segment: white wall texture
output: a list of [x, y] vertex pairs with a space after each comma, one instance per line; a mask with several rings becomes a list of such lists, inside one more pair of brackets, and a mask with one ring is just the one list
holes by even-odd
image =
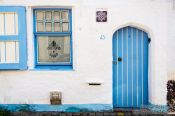
[[[2, 104], [6, 103], [13, 104], [49, 104], [49, 92], [55, 90], [61, 91], [63, 95], [63, 104], [84, 104], [95, 103], [112, 104], [112, 37], [114, 32], [119, 28], [130, 25], [145, 30], [149, 35], [151, 39], [151, 42], [149, 50], [149, 102], [158, 105], [166, 105], [166, 84], [168, 75], [175, 72], [175, 53], [174, 55], [175, 44], [175, 4], [173, 8], [173, 0], [99, 0], [56, 0], [34, 0], [0, 0], [0, 6], [26, 6], [27, 12], [27, 25], [28, 57], [28, 64], [29, 70], [25, 71], [0, 71], [0, 103]], [[72, 9], [73, 40], [73, 62], [74, 70], [70, 71], [42, 71], [34, 69], [34, 58], [33, 25], [32, 8], [36, 7], [68, 7]], [[95, 11], [100, 8], [108, 9], [108, 19], [107, 23], [97, 23], [95, 20]], [[89, 81], [98, 81], [102, 82], [102, 86], [90, 86], [86, 83]], [[105, 35], [105, 40], [100, 39], [100, 35]], [[175, 77], [170, 76], [175, 79]]]

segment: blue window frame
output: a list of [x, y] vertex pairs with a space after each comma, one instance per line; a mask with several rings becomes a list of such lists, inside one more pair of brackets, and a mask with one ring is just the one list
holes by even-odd
[[34, 9], [34, 32], [35, 52], [35, 68], [40, 69], [72, 69], [72, 28], [71, 13], [71, 9], [65, 9], [41, 8], [38, 8]]
[[27, 37], [26, 36], [26, 16], [25, 11], [26, 13], [25, 7], [19, 6], [0, 6], [0, 70], [17, 70], [15, 69], [23, 70], [27, 69], [27, 58], [26, 41]]

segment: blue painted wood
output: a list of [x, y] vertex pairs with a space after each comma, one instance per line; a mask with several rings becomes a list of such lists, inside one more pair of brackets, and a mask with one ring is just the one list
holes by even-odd
[[98, 112], [107, 111], [112, 111], [113, 107], [112, 108], [112, 104], [67, 104], [57, 105], [41, 104], [0, 104], [0, 107], [7, 110], [14, 112], [19, 111], [49, 111], [66, 112], [88, 112], [93, 111], [94, 113], [94, 111]]
[[137, 104], [137, 85], [136, 87], [137, 83], [137, 45], [136, 41], [137, 37], [137, 32], [135, 31], [137, 31], [134, 27], [133, 32], [133, 106], [135, 106], [136, 108]]
[[123, 78], [122, 76], [123, 80], [123, 106], [127, 106], [127, 28], [123, 28], [123, 41], [122, 39], [123, 45], [123, 49], [122, 47], [123, 51], [122, 61], [123, 65], [123, 69], [122, 74], [123, 72]]
[[138, 104], [138, 107], [141, 107], [142, 105], [142, 87], [143, 89], [142, 84], [142, 63], [143, 65], [142, 57], [143, 53], [142, 55], [143, 48], [142, 50], [142, 38], [143, 40], [142, 35], [142, 31], [140, 30], [138, 30], [138, 41], [137, 39], [138, 43], [138, 55], [137, 53], [138, 57], [138, 90], [137, 88], [138, 92], [138, 102], [137, 100]]
[[143, 65], [144, 65], [144, 72], [143, 73], [144, 77], [143, 80], [144, 78], [143, 82], [144, 80], [143, 87], [144, 87], [143, 96], [145, 100], [143, 102], [144, 104], [148, 104], [148, 91], [144, 91], [148, 88], [148, 78], [147, 80], [148, 74], [148, 49], [147, 49], [149, 44], [148, 40], [147, 42], [148, 36], [145, 32], [143, 38], [145, 44], [143, 44], [144, 53], [143, 57], [144, 59], [143, 60], [145, 61]]
[[[117, 62], [116, 58], [117, 60], [117, 51], [116, 53], [117, 50], [118, 51], [117, 46], [117, 44], [118, 40], [117, 42], [118, 38], [118, 33], [116, 33], [113, 35], [113, 62]], [[115, 92], [113, 92], [113, 96], [116, 96], [116, 98], [113, 97], [113, 102], [115, 107], [116, 106], [118, 102], [118, 92], [117, 94], [118, 89], [117, 86], [118, 88], [117, 84], [118, 86], [117, 82], [117, 78], [113, 78], [113, 91], [117, 91]], [[113, 65], [113, 70], [117, 70], [117, 65]], [[113, 77], [117, 77], [117, 73], [113, 73]], [[114, 48], [116, 50], [116, 51], [115, 50], [114, 52]]]
[[[133, 91], [132, 88], [132, 78], [133, 80], [132, 71], [132, 65], [128, 65], [128, 107], [131, 107], [132, 105], [132, 98], [133, 100], [132, 91]], [[133, 45], [132, 35], [131, 37], [132, 32], [132, 28], [130, 27], [128, 27], [128, 50], [127, 48], [128, 52], [128, 64], [132, 64], [132, 58], [133, 60], [132, 55], [132, 50], [133, 46], [132, 43]]]
[[[118, 31], [114, 33], [113, 38], [113, 61], [117, 61], [118, 63], [113, 63], [113, 103], [114, 107], [141, 107], [144, 105], [148, 104], [148, 43], [148, 35], [144, 32], [143, 31], [129, 26], [118, 30]], [[120, 58], [121, 56], [122, 60], [123, 61], [118, 62], [117, 60], [119, 56]]]
[[123, 87], [121, 83], [123, 83], [122, 74], [123, 73], [122, 70], [123, 72], [122, 62], [118, 62], [118, 59], [117, 58], [120, 57], [122, 58], [122, 50], [123, 44], [122, 46], [123, 42], [122, 39], [119, 39], [120, 38], [123, 38], [123, 33], [122, 35], [123, 30], [119, 30], [118, 33], [118, 46], [117, 45], [118, 49], [118, 56], [116, 59], [118, 64], [118, 72], [117, 77], [121, 77], [122, 78], [118, 78], [118, 83], [117, 81], [118, 85], [118, 92], [117, 90], [118, 94], [118, 103], [116, 104], [121, 104], [122, 106], [123, 102], [123, 95], [122, 91]]
[[10, 36], [6, 35], [8, 36], [0, 36], [0, 40], [18, 40], [19, 44], [19, 63], [12, 63], [14, 64], [8, 63], [1, 63], [0, 66], [0, 70], [13, 69], [18, 69], [23, 70], [27, 69], [27, 52], [26, 41], [27, 37], [26, 30], [26, 14], [25, 14], [26, 12], [25, 7], [19, 6], [0, 6], [0, 12], [16, 12], [18, 15], [18, 35]]

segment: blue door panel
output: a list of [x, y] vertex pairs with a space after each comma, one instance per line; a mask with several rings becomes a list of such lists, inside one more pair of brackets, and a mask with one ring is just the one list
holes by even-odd
[[[119, 30], [114, 34], [113, 39], [113, 61], [115, 61], [113, 64], [113, 103], [114, 107], [140, 107], [147, 104], [148, 102], [148, 37], [146, 33], [141, 30], [131, 27], [126, 27]], [[122, 58], [122, 61], [118, 61], [118, 58]]]
[[144, 105], [145, 104], [148, 104], [148, 89], [147, 91], [148, 87], [148, 43], [147, 38], [148, 40], [148, 36], [145, 32], [143, 37], [144, 37], [143, 41], [144, 39], [144, 46], [143, 44], [144, 53], [143, 58], [144, 62], [143, 67], [144, 65], [144, 70], [143, 74], [144, 78], [143, 78], [144, 80], [143, 83], [144, 81], [143, 86], [144, 87], [143, 91], [144, 89], [143, 94], [145, 100], [143, 100]]
[[[123, 65], [122, 67], [122, 62], [118, 62], [118, 59], [116, 58], [118, 66], [117, 79], [118, 81], [117, 80], [118, 88], [118, 92], [117, 90], [118, 96], [118, 100], [117, 104], [123, 104], [123, 91], [119, 91], [119, 90], [123, 90], [123, 86], [119, 83], [123, 83], [123, 78], [118, 78], [118, 77], [122, 77], [123, 74], [122, 73]], [[118, 34], [118, 38], [117, 37], [118, 41], [118, 46], [117, 44], [118, 48], [118, 55], [116, 56], [121, 57], [122, 57], [122, 51], [123, 53], [122, 49], [123, 45], [121, 44], [123, 43], [122, 39], [118, 39], [120, 38], [123, 38], [122, 32], [124, 31], [122, 30], [120, 30]], [[120, 69], [119, 67], [120, 64]]]
[[122, 70], [123, 76], [122, 75], [123, 80], [123, 105], [126, 106], [127, 104], [127, 72], [126, 74], [127, 70], [127, 28], [123, 28], [123, 40], [122, 38], [123, 43], [123, 47], [122, 50], [123, 48], [122, 62], [121, 62], [123, 66], [123, 72]]
[[[118, 41], [117, 37], [117, 33], [116, 32], [113, 36], [113, 49], [115, 49], [117, 51], [117, 39]], [[118, 88], [117, 83], [117, 78], [113, 78], [113, 90], [116, 91], [117, 91], [117, 86]], [[117, 62], [116, 61], [115, 59], [117, 58], [117, 53], [118, 52], [113, 51], [113, 62]], [[113, 102], [116, 107], [117, 103], [116, 105], [117, 102], [117, 98], [115, 98], [113, 97]], [[117, 65], [113, 65], [113, 70], [117, 70]], [[113, 92], [113, 96], [115, 96], [117, 97], [117, 92]], [[113, 77], [117, 77], [117, 73], [113, 73]]]
[[133, 41], [133, 65], [132, 63], [133, 67], [133, 106], [137, 106], [137, 85], [136, 87], [137, 83], [137, 43], [136, 38], [137, 40], [137, 33], [136, 35], [137, 31], [134, 27], [133, 29], [133, 39], [132, 37]]
[[[132, 105], [132, 98], [133, 100], [132, 91], [133, 91], [132, 87], [133, 83], [132, 85], [133, 82], [132, 81], [133, 77], [132, 72], [132, 65], [128, 65], [128, 107], [131, 107]], [[128, 64], [132, 64], [132, 54], [133, 42], [131, 37], [133, 36], [131, 36], [132, 32], [132, 28], [130, 27], [128, 27], [128, 43], [127, 41], [128, 45], [128, 50], [127, 48], [128, 52]]]
[[137, 51], [138, 60], [137, 58], [138, 64], [137, 63], [138, 68], [138, 72], [137, 70], [138, 76], [138, 81], [137, 79], [138, 83], [137, 87], [138, 89], [137, 88], [138, 92], [137, 95], [138, 93], [138, 99], [137, 103], [138, 101], [137, 106], [140, 107], [142, 103], [142, 91], [143, 87], [142, 84], [143, 86], [142, 81], [142, 71], [143, 73], [142, 68], [142, 63], [143, 65], [142, 60], [142, 54], [143, 56], [142, 51], [143, 53], [142, 44], [142, 38], [143, 40], [142, 35], [142, 31], [140, 30], [139, 29], [137, 34], [138, 34], [137, 38], [138, 36], [137, 41], [138, 50], [137, 48], [138, 53]]

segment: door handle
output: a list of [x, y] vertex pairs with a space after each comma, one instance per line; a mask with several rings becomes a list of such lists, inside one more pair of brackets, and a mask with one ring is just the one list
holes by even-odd
[[122, 58], [120, 57], [118, 57], [118, 61], [121, 62], [122, 60]]

